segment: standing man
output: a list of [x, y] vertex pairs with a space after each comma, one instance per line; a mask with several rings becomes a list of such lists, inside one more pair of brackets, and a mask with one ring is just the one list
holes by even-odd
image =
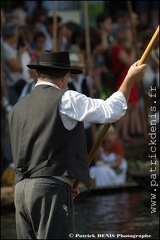
[[9, 113], [9, 121], [11, 141], [13, 156], [16, 172], [15, 198], [16, 216], [16, 223], [18, 239], [69, 239], [69, 233], [74, 232], [74, 222], [73, 199], [78, 193], [78, 189], [72, 189], [73, 179], [81, 180], [90, 190], [91, 182], [87, 160], [87, 155], [86, 142], [83, 122], [87, 122], [104, 124], [116, 121], [125, 114], [127, 107], [127, 103], [132, 86], [136, 82], [142, 79], [147, 65], [145, 64], [138, 66], [137, 62], [132, 65], [124, 81], [118, 91], [105, 101], [101, 99], [93, 99], [75, 91], [67, 90], [68, 79], [70, 74], [80, 74], [84, 71], [77, 67], [71, 67], [68, 52], [64, 51], [62, 52], [44, 52], [39, 59], [39, 64], [32, 65], [28, 65], [29, 68], [36, 69], [37, 73], [37, 81], [35, 89], [15, 104]]

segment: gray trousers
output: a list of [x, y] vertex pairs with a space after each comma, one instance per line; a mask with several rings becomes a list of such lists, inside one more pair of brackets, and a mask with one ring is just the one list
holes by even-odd
[[15, 187], [15, 197], [16, 219], [16, 225], [17, 235], [18, 239], [69, 239], [69, 233], [73, 233], [74, 229], [74, 215], [73, 202], [70, 185], [57, 179], [53, 178], [42, 177], [42, 178], [25, 179], [17, 183]]

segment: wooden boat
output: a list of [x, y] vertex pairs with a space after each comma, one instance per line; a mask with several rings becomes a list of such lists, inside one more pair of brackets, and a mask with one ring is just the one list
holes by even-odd
[[93, 186], [89, 191], [88, 191], [84, 185], [80, 186], [80, 194], [73, 200], [76, 202], [82, 199], [86, 199], [85, 198], [94, 196], [103, 195], [114, 194], [118, 192], [134, 191], [139, 189], [139, 184], [136, 182], [128, 182], [128, 183], [120, 185], [114, 186], [98, 187]]
[[[133, 179], [135, 181], [139, 184], [139, 186], [148, 191], [151, 192], [153, 186], [150, 185], [152, 185], [151, 182], [152, 181], [151, 177], [151, 173], [149, 171], [145, 171], [139, 170], [140, 171], [131, 172], [130, 175]], [[159, 174], [156, 174], [157, 178], [156, 176], [156, 181], [158, 184], [159, 180]]]

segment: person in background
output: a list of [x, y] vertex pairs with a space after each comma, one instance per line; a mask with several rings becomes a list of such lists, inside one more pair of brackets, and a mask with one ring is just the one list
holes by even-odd
[[113, 15], [113, 19], [111, 33], [112, 37], [115, 38], [115, 35], [118, 29], [120, 29], [125, 28], [129, 26], [129, 16], [127, 11], [123, 9], [119, 9], [118, 11], [117, 9]]
[[8, 90], [10, 102], [11, 105], [14, 105], [17, 101], [23, 87], [26, 83], [26, 82], [27, 81], [23, 80], [22, 69], [22, 54], [23, 54], [25, 50], [25, 46], [19, 46], [19, 49], [18, 47], [19, 31], [19, 27], [16, 25], [12, 23], [6, 23], [3, 29], [2, 34], [2, 45], [1, 43], [2, 49], [2, 55], [3, 67], [4, 79], [5, 79]]
[[17, 18], [17, 23], [18, 21], [19, 26], [25, 26], [26, 24], [27, 16], [26, 11], [22, 8], [24, 7], [19, 7], [21, 6], [18, 7], [14, 9], [13, 10], [11, 15], [15, 18]]
[[74, 51], [75, 48], [77, 48], [77, 45], [78, 47], [81, 40], [82, 29], [81, 26], [73, 21], [68, 21], [68, 22], [61, 24], [61, 25], [58, 30], [58, 50], [63, 51], [70, 51], [68, 52]]
[[44, 9], [40, 7], [37, 7], [39, 8], [35, 8], [33, 11], [33, 14], [31, 16], [29, 22], [28, 20], [29, 25], [33, 27], [34, 31], [34, 32], [38, 32], [41, 31], [45, 34], [47, 34], [47, 29], [46, 25], [47, 19], [47, 11]]
[[[36, 71], [33, 69], [29, 69], [30, 79], [30, 81], [26, 84], [22, 90], [22, 91], [19, 98], [20, 99], [25, 96], [32, 91], [35, 87], [35, 86], [37, 79]], [[34, 58], [33, 56], [30, 62], [30, 64], [37, 64], [38, 62], [38, 61], [37, 57]]]
[[109, 76], [110, 68], [109, 64], [110, 60], [109, 54], [110, 48], [110, 46], [113, 40], [113, 36], [111, 34], [112, 22], [112, 18], [110, 14], [108, 12], [104, 11], [104, 12], [99, 13], [96, 18], [97, 29], [100, 30], [101, 38], [101, 42], [96, 48], [96, 56], [97, 68], [99, 69], [100, 73], [100, 79], [101, 83], [100, 96], [103, 100], [104, 99], [112, 94], [113, 91], [112, 86], [112, 81], [109, 81]]
[[[95, 179], [95, 186], [97, 187], [101, 187], [114, 186], [127, 183], [126, 182], [127, 174], [127, 161], [124, 156], [124, 148], [122, 143], [118, 136], [117, 132], [114, 126], [111, 126], [108, 131], [101, 145], [99, 152], [99, 157], [97, 161], [95, 161], [95, 166], [91, 166], [90, 169], [90, 174], [93, 179]], [[99, 127], [97, 131], [99, 133], [103, 126], [104, 125], [100, 126]]]
[[[112, 70], [114, 74], [116, 77], [115, 85], [114, 86], [114, 90], [118, 90], [119, 87], [122, 83], [128, 71], [130, 66], [132, 65], [136, 58], [136, 52], [133, 46], [133, 39], [131, 31], [129, 28], [125, 28], [121, 29], [121, 28], [116, 31], [115, 40], [112, 46], [110, 54], [110, 58]], [[130, 97], [128, 103], [128, 107], [126, 115], [118, 121], [116, 122], [115, 126], [117, 131], [119, 135], [123, 140], [125, 142], [130, 142], [130, 143], [134, 142], [134, 135], [138, 137], [142, 137], [143, 136], [142, 125], [140, 115], [139, 97], [138, 92], [138, 85], [135, 83], [132, 87]]]
[[[46, 31], [43, 31], [43, 32], [45, 35], [46, 40], [45, 41], [44, 50], [48, 50], [49, 51], [53, 50], [54, 46], [54, 40], [53, 31], [54, 21], [53, 17], [49, 17], [51, 16], [47, 17], [46, 22]], [[57, 23], [56, 21], [57, 35], [57, 45], [59, 41], [59, 29], [61, 26], [62, 22], [62, 18], [59, 16], [58, 15], [56, 19]]]
[[[108, 12], [104, 11], [102, 12], [101, 12], [97, 15], [96, 19], [96, 23], [98, 30], [99, 28], [102, 33], [103, 35], [104, 33], [104, 40], [106, 37], [107, 43], [109, 46], [110, 44], [113, 40], [111, 35], [112, 23], [113, 19], [112, 21], [112, 17]], [[106, 43], [106, 42], [105, 42], [104, 47]], [[106, 50], [105, 48], [104, 50]]]
[[8, 114], [12, 107], [11, 103], [10, 105], [10, 100], [8, 90], [5, 79], [4, 80], [3, 67], [3, 62], [1, 62], [1, 101], [1, 174], [3, 174], [3, 172], [10, 163], [12, 160], [12, 153], [11, 149], [9, 132], [8, 121]]
[[33, 41], [34, 47], [31, 54], [31, 58], [36, 59], [37, 59], [38, 62], [40, 56], [44, 50], [46, 41], [46, 37], [45, 35], [42, 31], [38, 31], [34, 33], [33, 37]]
[[138, 65], [138, 61], [131, 66], [120, 88], [106, 100], [90, 98], [83, 94], [72, 90], [67, 90], [68, 81], [70, 74], [83, 74], [83, 69], [70, 65], [69, 52], [65, 51], [51, 52], [45, 51], [41, 56], [38, 64], [31, 64], [27, 66], [32, 69], [36, 69], [37, 75], [37, 81], [35, 89], [21, 99], [14, 105], [9, 113], [9, 125], [13, 159], [16, 172], [15, 189], [16, 225], [18, 239], [70, 239], [70, 233], [74, 233], [74, 217], [73, 198], [79, 194], [79, 189], [73, 187], [73, 180], [76, 179], [84, 183], [88, 190], [91, 188], [91, 181], [87, 159], [87, 149], [85, 137], [84, 122], [97, 123], [104, 124], [116, 121], [125, 114], [130, 93], [133, 84], [142, 79], [148, 64]]
[[27, 84], [30, 80], [30, 77], [29, 70], [26, 65], [30, 63], [31, 60], [32, 48], [30, 44], [30, 41], [33, 34], [31, 30], [31, 29], [26, 26], [23, 26], [19, 27], [19, 36], [17, 46], [18, 53], [19, 52], [21, 51], [21, 48], [23, 48], [23, 51], [20, 56], [21, 58], [22, 66], [21, 68], [22, 78]]
[[159, 22], [159, 1], [154, 0], [150, 1], [148, 0], [145, 0], [141, 1], [137, 1], [136, 6], [135, 4], [135, 9], [139, 17], [140, 22], [140, 26], [139, 30], [142, 31], [150, 27], [156, 28], [158, 26]]
[[[79, 51], [81, 62], [83, 62], [87, 67], [85, 71], [86, 71], [93, 81], [93, 83], [91, 87], [92, 96], [99, 98], [100, 97], [101, 85], [101, 75], [104, 69], [103, 55], [102, 57], [102, 55], [107, 46], [107, 40], [106, 38], [102, 40], [102, 37], [101, 32], [98, 28], [92, 27], [89, 28], [90, 40], [90, 55], [88, 55], [87, 51], [86, 40], [85, 42], [86, 36], [86, 34], [83, 30], [82, 34], [82, 38], [78, 46], [79, 46]], [[102, 42], [104, 43], [106, 44], [102, 44]]]

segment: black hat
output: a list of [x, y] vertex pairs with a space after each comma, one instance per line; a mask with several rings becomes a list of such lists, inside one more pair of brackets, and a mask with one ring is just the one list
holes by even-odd
[[35, 65], [32, 65], [30, 64], [26, 66], [29, 67], [29, 68], [38, 70], [39, 69], [61, 69], [68, 70], [73, 74], [79, 74], [83, 73], [82, 68], [81, 68], [77, 66], [72, 66], [70, 65], [69, 52], [65, 51], [54, 52], [46, 51], [40, 56], [39, 60], [39, 64]]

